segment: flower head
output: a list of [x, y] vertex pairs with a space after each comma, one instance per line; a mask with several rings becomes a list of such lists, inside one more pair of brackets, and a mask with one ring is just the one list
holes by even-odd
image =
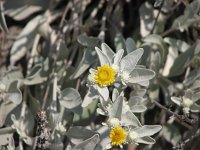
[[104, 66], [99, 67], [96, 72], [95, 75], [95, 81], [98, 85], [102, 87], [107, 86], [113, 83], [114, 83], [116, 74], [115, 70], [110, 66], [106, 65], [102, 65]]
[[119, 126], [114, 127], [113, 129], [111, 129], [109, 137], [110, 137], [112, 146], [119, 146], [126, 142], [127, 135], [126, 130]]
[[109, 119], [107, 123], [109, 127], [115, 127], [120, 125], [120, 122], [118, 118], [113, 118]]
[[183, 97], [183, 102], [182, 102], [184, 107], [190, 108], [193, 104], [193, 101], [190, 99], [186, 97]]
[[136, 142], [135, 141], [138, 137], [138, 133], [134, 131], [130, 131], [128, 134], [128, 140], [132, 143]]
[[120, 75], [121, 76], [121, 80], [125, 82], [125, 83], [128, 82], [129, 78], [130, 80], [130, 74], [126, 71], [122, 71]]

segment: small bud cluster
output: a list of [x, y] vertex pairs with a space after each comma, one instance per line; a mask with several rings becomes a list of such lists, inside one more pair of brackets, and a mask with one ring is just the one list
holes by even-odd
[[36, 135], [37, 137], [36, 150], [49, 150], [50, 144], [49, 139], [50, 141], [50, 133], [48, 128], [47, 127], [47, 122], [48, 124], [46, 113], [46, 111], [40, 111], [37, 115], [37, 126]]

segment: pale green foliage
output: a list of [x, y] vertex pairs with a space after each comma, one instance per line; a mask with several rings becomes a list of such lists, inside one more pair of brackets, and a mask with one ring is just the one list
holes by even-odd
[[[114, 127], [119, 126], [125, 131], [127, 136], [125, 142], [118, 145], [135, 144], [140, 149], [151, 149], [156, 142], [155, 149], [160, 149], [181, 148], [192, 148], [198, 135], [198, 123], [200, 108], [200, 58], [199, 23], [200, 1], [196, 0], [185, 1], [179, 0], [157, 0], [151, 1], [145, 0], [105, 1], [107, 0], [95, 1], [89, 0], [85, 1], [39, 0], [15, 0], [0, 1], [0, 27], [2, 31], [0, 35], [0, 126], [0, 150], [33, 149], [39, 145], [37, 138], [45, 138], [51, 149], [82, 150], [104, 150], [108, 147], [112, 149], [110, 132]], [[99, 68], [104, 65], [109, 66], [115, 73], [113, 82], [103, 86], [98, 84], [95, 77]], [[37, 114], [41, 112], [46, 112], [46, 120]]]

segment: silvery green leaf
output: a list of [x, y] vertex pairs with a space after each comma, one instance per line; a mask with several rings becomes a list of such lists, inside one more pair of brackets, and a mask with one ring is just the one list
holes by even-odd
[[[144, 52], [139, 62], [140, 62], [140, 66], [141, 65], [147, 66], [146, 65], [150, 63], [148, 62], [151, 62], [150, 58], [151, 60], [151, 54], [153, 54], [152, 50], [153, 51], [151, 44], [147, 43], [142, 43], [141, 48], [145, 49], [144, 50]], [[149, 66], [151, 65], [147, 65]]]
[[[14, 3], [13, 2], [12, 0], [6, 0], [5, 3], [5, 14], [6, 14], [15, 20], [21, 21], [22, 20], [27, 18], [33, 14], [39, 11], [45, 10], [45, 9], [49, 8], [49, 6], [50, 0], [43, 1], [37, 0], [30, 0], [28, 1], [28, 5], [26, 5], [27, 3], [25, 1], [21, 0], [19, 0]], [[55, 2], [54, 5], [54, 7], [57, 6], [58, 3]]]
[[150, 34], [151, 31], [153, 27], [154, 23], [154, 11], [153, 6], [148, 2], [146, 2], [142, 4], [139, 9], [140, 21], [140, 33], [142, 37], [144, 37]]
[[126, 47], [127, 53], [130, 53], [136, 49], [136, 45], [134, 40], [131, 38], [127, 38], [126, 41]]
[[103, 98], [106, 102], [109, 98], [109, 91], [107, 87], [101, 87], [97, 86], [97, 90], [101, 97], [103, 97]]
[[172, 48], [170, 45], [168, 52], [169, 50], [166, 60], [162, 74], [164, 75], [162, 76], [168, 76], [169, 73], [171, 68], [172, 67], [175, 60], [178, 56], [178, 49]]
[[119, 95], [119, 93], [117, 89], [115, 88], [114, 87], [112, 94], [112, 101], [115, 101]]
[[179, 130], [175, 125], [171, 124], [166, 124], [168, 125], [163, 126], [162, 132], [165, 139], [169, 142], [173, 144], [174, 146], [178, 144], [179, 141], [180, 143], [181, 138], [181, 134]]
[[135, 105], [131, 107], [130, 108], [133, 113], [141, 113], [147, 110], [147, 108], [143, 105]]
[[72, 79], [75, 79], [79, 77], [89, 68], [92, 63], [94, 63], [94, 62], [96, 58], [96, 54], [94, 50], [89, 48], [85, 50], [82, 58], [78, 66], [72, 76]]
[[95, 47], [95, 49], [97, 53], [101, 66], [104, 65], [110, 65], [110, 63], [108, 57], [97, 47]]
[[[194, 1], [187, 6], [185, 10], [183, 15], [179, 16], [174, 22], [173, 21], [172, 28], [177, 28], [181, 31], [183, 31], [189, 27], [192, 23], [190, 22], [197, 13], [199, 12], [200, 8], [200, 2], [197, 0], [195, 1]], [[195, 18], [194, 21], [196, 20], [200, 21], [199, 20]]]
[[119, 65], [124, 53], [124, 51], [125, 50], [122, 49], [118, 50], [114, 56], [114, 64]]
[[184, 97], [189, 99], [192, 100], [193, 98], [193, 91], [191, 89], [187, 89], [185, 92]]
[[42, 83], [47, 80], [47, 76], [43, 76], [42, 73], [42, 67], [41, 65], [38, 65], [34, 66], [34, 67], [31, 71], [30, 75], [23, 80], [23, 83], [26, 85], [33, 85]]
[[130, 111], [127, 111], [126, 113], [122, 115], [121, 121], [123, 124], [123, 125], [128, 126], [131, 125], [129, 126], [140, 127], [142, 126], [140, 122], [136, 116]]
[[84, 150], [82, 149], [89, 150], [94, 150], [95, 146], [96, 146], [100, 139], [99, 140], [99, 136], [100, 135], [96, 134], [95, 135], [88, 139], [79, 144], [72, 148], [74, 149], [71, 150]]
[[94, 47], [99, 44], [100, 41], [101, 40], [95, 37], [90, 37], [86, 35], [82, 35], [84, 34], [80, 35], [79, 35], [77, 39], [80, 44], [87, 47]]
[[82, 102], [81, 97], [78, 91], [72, 88], [68, 88], [64, 89], [61, 93], [61, 97], [59, 99], [60, 104], [64, 107], [74, 112], [80, 114], [78, 113], [82, 113], [77, 110], [77, 109], [81, 109], [81, 104]]
[[68, 133], [66, 133], [69, 138], [80, 139], [85, 140], [95, 135], [96, 134], [98, 133], [93, 131], [80, 126], [74, 126], [70, 128], [67, 132]]
[[100, 109], [101, 105], [98, 104], [98, 108], [96, 110], [97, 113], [101, 115], [106, 116], [106, 115], [105, 111], [101, 108]]
[[106, 43], [102, 43], [101, 46], [102, 51], [105, 55], [106, 53], [107, 58], [108, 57], [110, 64], [111, 64], [115, 53], [113, 51]]
[[137, 128], [133, 130], [138, 133], [138, 137], [152, 136], [153, 135], [160, 131], [162, 128], [162, 126], [158, 125], [145, 125], [140, 128]]
[[1, 0], [0, 5], [0, 26], [2, 30], [6, 33], [8, 32], [8, 30], [5, 18], [4, 13], [3, 3]]
[[160, 35], [154, 34], [152, 34], [148, 36], [144, 39], [145, 42], [155, 44], [159, 46], [161, 48], [159, 48], [161, 56], [161, 62], [163, 62], [164, 63], [166, 59], [168, 51], [168, 48], [166, 44], [163, 40], [163, 39]]
[[[98, 102], [98, 99], [94, 99], [87, 107], [82, 108], [82, 113], [80, 114], [75, 114], [74, 116], [73, 123], [79, 125], [88, 125], [93, 121], [94, 121], [97, 114], [96, 111], [97, 106]], [[79, 106], [78, 109], [80, 109]]]
[[154, 53], [152, 53], [151, 58], [150, 64], [150, 68], [156, 72], [157, 74], [159, 72], [161, 65], [161, 59], [160, 52], [158, 51]]
[[41, 15], [34, 18], [30, 21], [28, 23], [22, 31], [18, 36], [11, 49], [11, 54], [10, 61], [12, 65], [13, 65], [26, 54], [27, 51], [32, 47], [33, 43], [35, 37], [38, 32], [38, 28], [41, 24], [46, 22], [45, 19], [47, 19], [43, 16]]
[[197, 45], [194, 45], [192, 46], [183, 53], [178, 56], [175, 60], [173, 64], [173, 65], [170, 70], [169, 77], [177, 76], [182, 74], [184, 71], [187, 65], [192, 58], [193, 58], [194, 54], [194, 50], [196, 46]]
[[130, 79], [127, 81], [130, 83], [137, 83], [147, 81], [151, 79], [155, 76], [155, 72], [151, 71], [153, 70], [145, 69], [134, 69], [130, 74]]
[[200, 100], [200, 92], [196, 92], [198, 93], [193, 94], [193, 99], [192, 97], [193, 102], [198, 102], [196, 101]]
[[184, 83], [183, 81], [184, 85], [189, 86], [191, 84], [196, 83], [193, 81], [197, 81], [197, 80], [200, 76], [200, 69], [194, 69], [196, 70], [192, 70], [184, 81]]
[[69, 54], [69, 50], [66, 45], [66, 42], [62, 39], [61, 38], [58, 42], [58, 43], [56, 48], [58, 53], [57, 60], [57, 61], [66, 59], [67, 58]]
[[167, 37], [165, 39], [164, 37], [164, 42], [168, 43], [173, 49], [174, 50], [182, 52], [184, 52], [191, 46], [189, 44], [184, 41], [173, 38]]
[[125, 40], [121, 33], [117, 33], [115, 37], [114, 42], [116, 50], [117, 51], [121, 49], [125, 49], [124, 50], [126, 49]]
[[182, 98], [178, 97], [171, 97], [171, 100], [175, 103], [180, 106], [182, 101]]
[[85, 96], [81, 106], [83, 107], [87, 107], [93, 100], [98, 98], [97, 92], [95, 88], [92, 86], [90, 86], [86, 95]]
[[14, 80], [16, 81], [11, 82], [8, 89], [7, 93], [5, 95], [5, 100], [7, 101], [11, 101], [17, 105], [19, 105], [21, 103], [22, 99], [22, 94], [19, 88], [18, 81], [19, 80]]
[[9, 85], [9, 84], [15, 80], [23, 79], [23, 75], [20, 69], [21, 68], [16, 67], [12, 67], [8, 70], [10, 71], [4, 72], [3, 71], [0, 75], [0, 82], [4, 84], [4, 86], [5, 84], [7, 89]]
[[139, 60], [142, 56], [144, 51], [142, 48], [138, 48], [140, 49], [135, 50], [132, 52], [128, 54], [123, 58], [122, 58], [120, 66], [122, 71], [128, 71], [126, 72], [131, 73], [135, 67]]
[[140, 86], [148, 87], [150, 83], [148, 80], [146, 81], [139, 82], [136, 84], [142, 85]]
[[139, 96], [131, 96], [128, 101], [129, 106], [131, 107], [135, 105], [141, 104], [143, 102], [143, 98]]
[[123, 101], [123, 97], [121, 96], [119, 96], [114, 102], [111, 107], [109, 114], [109, 118], [118, 118], [120, 121], [122, 113]]
[[190, 107], [191, 112], [200, 112], [200, 105], [194, 104]]
[[131, 96], [137, 96], [141, 97], [145, 96], [145, 95], [147, 91], [146, 89], [138, 89], [136, 90], [131, 92]]
[[143, 137], [136, 139], [137, 144], [138, 143], [149, 144], [154, 144], [156, 142], [153, 138], [146, 136], [144, 137]]

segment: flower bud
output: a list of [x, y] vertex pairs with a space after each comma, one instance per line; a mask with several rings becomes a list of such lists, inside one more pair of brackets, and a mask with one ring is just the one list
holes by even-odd
[[120, 126], [120, 122], [119, 119], [115, 118], [110, 118], [112, 119], [109, 119], [107, 123], [109, 127], [113, 127]]
[[128, 139], [131, 143], [135, 143], [135, 141], [138, 137], [138, 133], [134, 131], [130, 131], [128, 134]]

